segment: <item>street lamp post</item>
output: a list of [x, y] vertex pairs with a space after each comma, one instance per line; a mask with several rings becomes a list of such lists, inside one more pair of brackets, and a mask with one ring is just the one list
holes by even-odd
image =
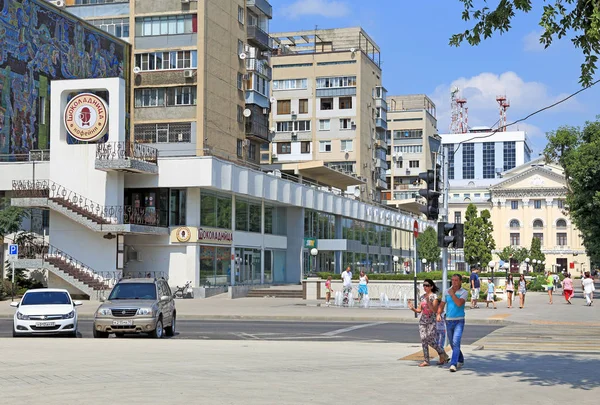
[[423, 265], [422, 270], [422, 271], [426, 271], [425, 268], [427, 263], [427, 259], [424, 258], [421, 260]]
[[313, 276], [316, 276], [316, 257], [318, 254], [318, 249], [316, 248], [312, 248], [310, 251], [311, 256], [312, 254], [313, 260]]
[[525, 260], [526, 264], [526, 273], [529, 273], [529, 267], [530, 259], [528, 256]]
[[545, 261], [542, 261], [541, 263], [542, 269], [545, 273]]
[[510, 267], [510, 264], [507, 262], [506, 261], [503, 265], [503, 267], [505, 270], [505, 276], [507, 280], [508, 278], [508, 271]]
[[399, 257], [397, 256], [393, 256], [394, 268], [394, 273], [397, 273], [397, 266], [399, 259]]
[[494, 272], [495, 264], [497, 264], [493, 261], [491, 261], [488, 263], [488, 267], [491, 269], [492, 277], [491, 275], [492, 281], [493, 284], [494, 282]]
[[536, 270], [536, 266], [539, 262], [538, 260], [534, 259], [532, 261], [532, 268], [534, 273]]

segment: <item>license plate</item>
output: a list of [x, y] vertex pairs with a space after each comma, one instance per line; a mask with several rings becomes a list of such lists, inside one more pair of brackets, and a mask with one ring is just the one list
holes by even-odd
[[112, 324], [115, 325], [123, 326], [124, 325], [133, 325], [133, 321], [131, 320], [114, 320]]
[[55, 326], [55, 323], [53, 322], [36, 322], [36, 327], [51, 327]]

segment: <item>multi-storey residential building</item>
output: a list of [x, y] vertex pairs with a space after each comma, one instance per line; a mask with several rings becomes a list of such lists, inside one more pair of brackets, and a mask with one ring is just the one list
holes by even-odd
[[147, 143], [158, 149], [161, 156], [199, 156], [210, 154], [258, 163], [261, 146], [269, 141], [268, 118], [271, 71], [268, 60], [272, 44], [268, 34], [272, 8], [267, 0], [166, 0], [158, 1], [124, 0], [65, 0], [59, 2], [71, 13], [110, 33], [131, 43], [133, 47], [131, 66], [134, 77], [130, 91], [131, 102], [134, 106], [131, 115], [133, 137], [137, 143]]
[[388, 114], [388, 128], [386, 136], [388, 169], [386, 173], [389, 191], [383, 191], [383, 199], [390, 205], [418, 213], [424, 199], [417, 192], [423, 186], [418, 174], [433, 168], [435, 162], [440, 160], [440, 153], [441, 139], [437, 134], [436, 106], [426, 95], [405, 95], [403, 96], [388, 96], [387, 100]]
[[271, 123], [271, 128], [274, 134], [270, 151], [265, 148], [261, 153], [261, 162], [271, 164], [283, 171], [306, 177], [351, 193], [365, 201], [380, 201], [381, 190], [387, 189], [385, 174], [387, 167], [385, 133], [387, 126], [386, 92], [381, 83], [380, 51], [376, 43], [360, 28], [339, 29], [277, 33], [272, 34], [275, 49], [271, 61], [273, 69]]

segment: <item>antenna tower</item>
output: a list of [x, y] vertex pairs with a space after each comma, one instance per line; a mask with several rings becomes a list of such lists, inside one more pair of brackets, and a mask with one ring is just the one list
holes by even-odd
[[459, 88], [455, 87], [455, 88], [451, 90], [451, 122], [450, 129], [451, 133], [468, 133], [468, 108], [464, 106], [467, 102], [467, 100], [459, 95]]
[[506, 112], [510, 105], [510, 101], [506, 97], [506, 95], [500, 95], [495, 98], [499, 105], [499, 114], [500, 116], [498, 125], [498, 132], [506, 132], [507, 116]]

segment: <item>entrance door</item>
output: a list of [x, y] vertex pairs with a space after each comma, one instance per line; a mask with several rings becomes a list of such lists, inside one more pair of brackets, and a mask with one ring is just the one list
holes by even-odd
[[565, 270], [570, 271], [566, 268], [568, 268], [568, 262], [567, 258], [557, 258], [556, 261], [558, 272], [561, 272]]
[[253, 254], [251, 253], [244, 252], [242, 265], [240, 271], [240, 282], [246, 284], [252, 284], [253, 280], [253, 266], [254, 268], [253, 259]]

